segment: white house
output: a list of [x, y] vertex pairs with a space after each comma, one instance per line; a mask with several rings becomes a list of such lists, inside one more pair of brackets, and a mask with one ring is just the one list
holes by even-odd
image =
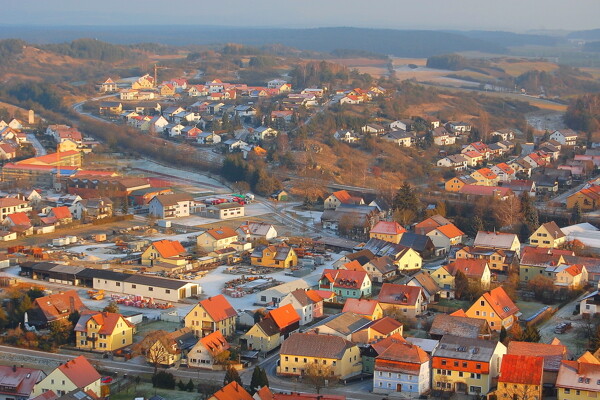
[[562, 130], [556, 130], [550, 135], [550, 139], [558, 142], [562, 145], [571, 146], [575, 146], [577, 138], [577, 133], [570, 129], [564, 129]]
[[413, 143], [414, 139], [413, 135], [405, 131], [400, 130], [396, 130], [388, 133], [382, 136], [382, 140], [390, 141], [396, 144], [401, 147], [410, 147]]
[[239, 226], [236, 231], [240, 240], [251, 241], [260, 239], [271, 240], [277, 237], [278, 233], [274, 226], [270, 224], [262, 222], [254, 222], [250, 221]]
[[453, 224], [447, 224], [436, 228], [427, 233], [427, 236], [430, 237], [437, 250], [446, 253], [450, 250], [450, 247], [461, 243], [465, 234]]
[[[379, 342], [376, 346], [380, 353], [375, 359], [373, 379], [373, 392], [382, 394], [402, 392], [407, 393], [412, 397], [412, 393], [416, 397], [430, 390], [430, 358], [428, 354], [418, 346], [410, 343], [401, 338], [394, 339], [393, 336]], [[388, 348], [384, 347], [389, 343]]]
[[337, 140], [348, 143], [354, 143], [358, 142], [361, 138], [360, 135], [357, 134], [350, 130], [339, 130], [334, 133], [334, 138]]
[[149, 214], [158, 218], [176, 218], [189, 216], [196, 202], [187, 194], [166, 194], [155, 196], [149, 203]]
[[312, 322], [314, 317], [314, 309], [317, 305], [317, 301], [307, 294], [308, 292], [303, 289], [295, 290], [283, 297], [279, 303], [279, 307], [289, 304], [293, 307], [300, 317], [300, 325], [305, 325]]

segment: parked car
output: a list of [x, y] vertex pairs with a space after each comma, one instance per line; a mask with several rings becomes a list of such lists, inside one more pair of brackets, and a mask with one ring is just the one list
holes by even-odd
[[562, 322], [555, 327], [554, 332], [554, 333], [561, 334], [565, 333], [568, 329], [569, 330], [572, 326], [571, 322]]

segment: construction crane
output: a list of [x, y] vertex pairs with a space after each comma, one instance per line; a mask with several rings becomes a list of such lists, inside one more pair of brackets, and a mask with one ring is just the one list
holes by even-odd
[[158, 82], [157, 77], [159, 68], [160, 69], [168, 69], [168, 67], [160, 66], [158, 64], [154, 64], [154, 86], [157, 87], [158, 87]]

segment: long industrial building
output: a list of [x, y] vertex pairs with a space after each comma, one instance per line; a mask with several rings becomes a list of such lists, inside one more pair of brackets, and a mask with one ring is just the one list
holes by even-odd
[[21, 275], [50, 282], [91, 288], [124, 295], [132, 295], [172, 302], [177, 302], [189, 297], [201, 294], [201, 287], [196, 283], [179, 280], [163, 278], [147, 275], [131, 274], [102, 269], [86, 268], [48, 262], [26, 262], [21, 264]]

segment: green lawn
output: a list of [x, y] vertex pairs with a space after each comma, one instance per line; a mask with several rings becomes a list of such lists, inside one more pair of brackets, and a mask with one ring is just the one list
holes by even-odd
[[455, 309], [461, 309], [461, 308], [466, 311], [471, 305], [473, 303], [468, 301], [463, 300], [451, 299], [440, 299], [440, 301], [436, 304], [442, 307], [447, 307]]
[[176, 390], [157, 389], [153, 388], [151, 383], [141, 383], [136, 386], [132, 385], [127, 389], [117, 393], [115, 388], [111, 387], [111, 400], [131, 400], [138, 397], [147, 399], [155, 395], [155, 394], [169, 400], [196, 400], [200, 398], [200, 393], [196, 392], [188, 392]]
[[524, 315], [520, 318], [525, 319], [531, 316], [536, 313], [541, 309], [546, 306], [546, 304], [530, 301], [522, 301], [520, 300], [515, 302], [516, 306], [518, 307], [522, 314]]
[[146, 323], [139, 324], [137, 327], [136, 339], [137, 338], [140, 340], [149, 332], [157, 330], [163, 330], [167, 332], [173, 332], [181, 327], [179, 323], [164, 321], [158, 321], [153, 321]]

